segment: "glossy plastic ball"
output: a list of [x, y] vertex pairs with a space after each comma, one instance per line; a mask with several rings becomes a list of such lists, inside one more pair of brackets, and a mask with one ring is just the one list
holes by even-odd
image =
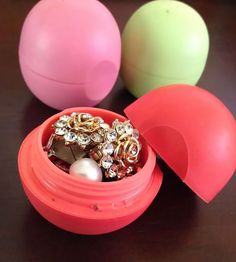
[[166, 0], [161, 0], [157, 1], [153, 1], [144, 5], [133, 14], [126, 25], [122, 35], [122, 66], [121, 71], [124, 82], [129, 91], [135, 96], [139, 97], [151, 90], [163, 86], [173, 84], [188, 84], [195, 85], [198, 81], [205, 67], [208, 54], [209, 44], [209, 40], [207, 28], [202, 18], [194, 9], [187, 5], [178, 1]]
[[76, 106], [93, 106], [99, 103], [111, 90], [116, 80], [120, 66], [121, 42], [119, 29], [112, 15], [104, 5], [98, 1], [94, 0], [43, 0], [36, 4], [28, 15], [24, 23], [21, 35], [19, 49], [19, 57], [21, 70], [25, 81], [29, 88], [36, 97], [46, 104], [54, 108], [59, 109]]

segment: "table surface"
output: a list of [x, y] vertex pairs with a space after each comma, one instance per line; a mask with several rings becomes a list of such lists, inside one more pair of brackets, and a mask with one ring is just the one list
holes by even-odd
[[[0, 179], [0, 261], [80, 261], [218, 261], [236, 261], [236, 177], [232, 178], [230, 182], [211, 204], [207, 205], [201, 200], [184, 184], [177, 177], [164, 163], [159, 162], [164, 175], [164, 182], [158, 195], [148, 210], [138, 219], [130, 225], [118, 231], [106, 235], [94, 236], [85, 236], [69, 233], [59, 229], [49, 223], [38, 214], [27, 200], [20, 183], [17, 166], [17, 155], [19, 146], [26, 135], [44, 120], [56, 112], [40, 102], [31, 94], [23, 80], [19, 69], [17, 52], [21, 27], [25, 17], [36, 1], [26, 0], [0, 0], [0, 8], [0, 120], [2, 124], [0, 129], [1, 141], [0, 161], [2, 172]], [[236, 2], [215, 0], [209, 1], [185, 1], [191, 5], [202, 15], [206, 22], [209, 30], [211, 43], [209, 57], [205, 71], [198, 85], [209, 90], [223, 101], [235, 116], [236, 112], [236, 76], [235, 72], [236, 64]], [[110, 1], [103, 1], [113, 14], [117, 20], [121, 30], [131, 14], [146, 1], [124, 0]], [[119, 78], [112, 93], [98, 107], [107, 108], [120, 113], [134, 99], [123, 86], [122, 82]]]

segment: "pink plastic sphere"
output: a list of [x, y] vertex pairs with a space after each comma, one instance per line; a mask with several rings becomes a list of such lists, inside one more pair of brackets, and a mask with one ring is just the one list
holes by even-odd
[[25, 81], [30, 89], [36, 97], [46, 104], [54, 108], [59, 109], [76, 106], [93, 106], [99, 103], [111, 90], [116, 80], [119, 71], [121, 47], [120, 34], [118, 27], [113, 17], [104, 5], [95, 0], [42, 0], [31, 11], [28, 15], [24, 23], [20, 39], [19, 56], [21, 70]]

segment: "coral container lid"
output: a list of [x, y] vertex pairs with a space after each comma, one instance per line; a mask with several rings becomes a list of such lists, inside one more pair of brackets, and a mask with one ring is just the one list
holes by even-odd
[[236, 123], [234, 118], [224, 104], [209, 92], [198, 87], [186, 85], [172, 85], [153, 90], [140, 98], [126, 108], [125, 113], [147, 142], [193, 191], [206, 202], [210, 202], [226, 184], [233, 175], [236, 167]]

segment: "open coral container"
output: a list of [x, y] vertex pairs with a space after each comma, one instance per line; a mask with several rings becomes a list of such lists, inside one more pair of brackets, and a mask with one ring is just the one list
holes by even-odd
[[40, 214], [52, 223], [63, 229], [76, 233], [85, 234], [98, 234], [107, 233], [126, 226], [142, 214], [152, 202], [159, 190], [162, 182], [162, 174], [156, 163], [156, 152], [160, 155], [166, 162], [193, 191], [206, 202], [211, 201], [214, 197], [224, 186], [233, 175], [236, 165], [236, 128], [235, 119], [224, 105], [215, 97], [203, 89], [185, 85], [175, 85], [157, 89], [143, 96], [125, 109], [125, 113], [132, 123], [140, 132], [143, 146], [141, 153], [142, 169], [133, 176], [126, 179], [114, 182], [94, 182], [70, 176], [59, 169], [47, 158], [47, 154], [42, 150], [50, 135], [50, 126], [60, 115], [74, 111], [85, 112], [100, 116], [110, 123], [116, 118], [124, 121], [124, 117], [113, 112], [96, 108], [76, 108], [68, 109], [51, 117], [27, 136], [21, 146], [18, 161], [20, 176], [26, 194], [32, 204]]

